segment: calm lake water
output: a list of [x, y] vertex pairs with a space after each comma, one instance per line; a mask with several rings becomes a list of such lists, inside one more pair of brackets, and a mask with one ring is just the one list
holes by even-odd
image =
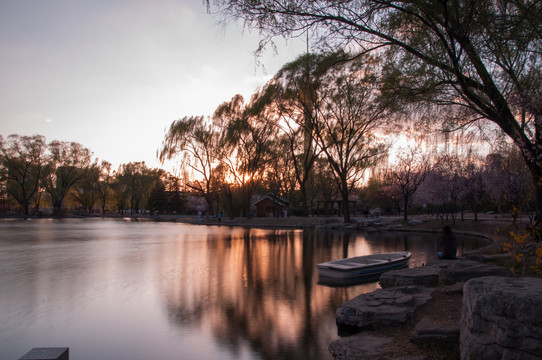
[[[338, 338], [334, 312], [346, 300], [377, 288], [376, 282], [341, 289], [319, 285], [316, 264], [335, 258], [409, 249], [413, 255], [409, 266], [417, 266], [434, 259], [438, 236], [394, 232], [369, 235], [355, 232], [249, 229], [234, 227], [202, 226], [162, 222], [140, 222], [106, 219], [67, 219], [53, 220], [0, 221], [0, 359], [15, 360], [34, 347], [70, 347], [71, 358], [75, 360], [224, 359], [331, 359], [326, 349], [331, 341]], [[459, 253], [485, 244], [475, 238], [459, 238]]]

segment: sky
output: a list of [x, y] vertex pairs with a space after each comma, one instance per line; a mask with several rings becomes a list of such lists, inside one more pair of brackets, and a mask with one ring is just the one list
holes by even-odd
[[[110, 161], [116, 169], [121, 163], [144, 161], [150, 167], [160, 167], [156, 154], [171, 123], [185, 116], [198, 115], [212, 115], [217, 106], [239, 93], [247, 98], [286, 63], [293, 60], [305, 51], [306, 45], [300, 40], [278, 41], [278, 51], [268, 50], [259, 60], [254, 56], [260, 37], [257, 32], [245, 30], [241, 24], [220, 25], [217, 17], [209, 13], [201, 0], [0, 0], [0, 135], [5, 137], [11, 134], [27, 135], [40, 134], [48, 140], [75, 141], [90, 149], [98, 159]], [[176, 171], [174, 162], [162, 166], [169, 171]]]

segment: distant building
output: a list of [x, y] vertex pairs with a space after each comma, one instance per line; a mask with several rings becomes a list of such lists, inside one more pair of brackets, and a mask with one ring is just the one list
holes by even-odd
[[257, 197], [253, 203], [253, 205], [256, 209], [256, 216], [261, 217], [287, 217], [288, 213], [289, 201], [286, 199], [271, 192]]
[[[319, 216], [323, 215], [324, 216], [343, 216], [344, 212], [344, 205], [342, 199], [325, 199], [323, 200], [316, 200], [316, 209], [315, 213]], [[351, 216], [356, 216], [356, 212], [357, 200], [353, 199], [348, 201]]]

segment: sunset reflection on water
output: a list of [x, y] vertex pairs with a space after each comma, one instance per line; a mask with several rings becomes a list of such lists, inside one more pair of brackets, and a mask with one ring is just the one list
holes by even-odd
[[[72, 357], [82, 360], [101, 358], [116, 359], [260, 359], [330, 359], [327, 349], [330, 342], [338, 338], [334, 312], [344, 301], [377, 288], [376, 282], [349, 287], [337, 288], [319, 285], [316, 264], [337, 258], [381, 252], [408, 250], [412, 252], [411, 267], [432, 260], [436, 251], [435, 235], [390, 233], [370, 234], [334, 231], [247, 229], [237, 227], [199, 226], [175, 223], [129, 222], [110, 220], [72, 220], [57, 221], [0, 222], [0, 307], [0, 347], [5, 358], [18, 358], [31, 348], [38, 346], [69, 346]], [[481, 245], [475, 241], [459, 239], [460, 251]]]
[[[217, 340], [231, 346], [239, 346], [245, 343], [266, 359], [286, 358], [307, 359], [327, 359], [327, 343], [337, 335], [334, 310], [352, 294], [375, 289], [376, 283], [341, 289], [317, 285], [318, 275], [315, 263], [341, 254], [342, 248], [337, 246], [336, 235], [318, 236], [311, 231], [290, 230], [231, 229], [232, 230], [207, 236], [205, 248], [187, 238], [163, 248], [161, 269], [162, 273], [161, 290], [165, 297], [170, 320], [180, 326], [209, 326]], [[370, 251], [370, 246], [366, 243], [355, 245], [356, 250]]]

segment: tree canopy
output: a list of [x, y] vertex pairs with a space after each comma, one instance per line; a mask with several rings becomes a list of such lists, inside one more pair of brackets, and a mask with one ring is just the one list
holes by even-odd
[[48, 146], [49, 151], [42, 181], [43, 187], [50, 197], [52, 201], [55, 212], [59, 214], [66, 196], [75, 184], [79, 182], [88, 175], [88, 169], [91, 164], [91, 159], [92, 155], [90, 150], [75, 142], [66, 142], [54, 140]]
[[38, 192], [44, 166], [45, 158], [46, 141], [44, 137], [39, 135], [29, 136], [10, 135], [5, 141], [0, 135], [0, 163], [2, 171], [0, 180], [5, 180], [7, 192], [11, 196], [23, 207], [25, 215], [29, 215], [29, 207], [32, 199]]
[[[499, 126], [518, 146], [536, 184], [542, 180], [542, 2], [538, 0], [407, 0], [399, 1], [377, 0], [328, 1], [280, 0], [216, 0], [211, 2], [226, 20], [243, 20], [247, 26], [260, 30], [264, 37], [260, 46], [261, 50], [277, 36], [292, 37], [308, 32], [315, 38], [314, 44], [321, 48], [334, 49], [349, 48], [360, 53], [375, 51], [386, 61], [383, 71], [387, 78], [388, 90], [408, 101], [428, 101], [453, 108], [448, 112], [454, 120], [465, 122], [487, 119]], [[537, 203], [542, 206], [542, 186], [537, 186]]]
[[216, 174], [221, 155], [219, 142], [220, 136], [217, 128], [212, 122], [208, 121], [202, 116], [195, 116], [191, 117], [185, 117], [172, 123], [162, 144], [162, 148], [159, 155], [161, 161], [172, 158], [177, 154], [181, 155], [185, 164], [193, 171], [197, 174], [192, 181], [188, 182], [187, 185], [202, 195], [205, 199], [207, 203], [207, 210], [212, 213], [212, 203], [217, 191], [217, 183]]

